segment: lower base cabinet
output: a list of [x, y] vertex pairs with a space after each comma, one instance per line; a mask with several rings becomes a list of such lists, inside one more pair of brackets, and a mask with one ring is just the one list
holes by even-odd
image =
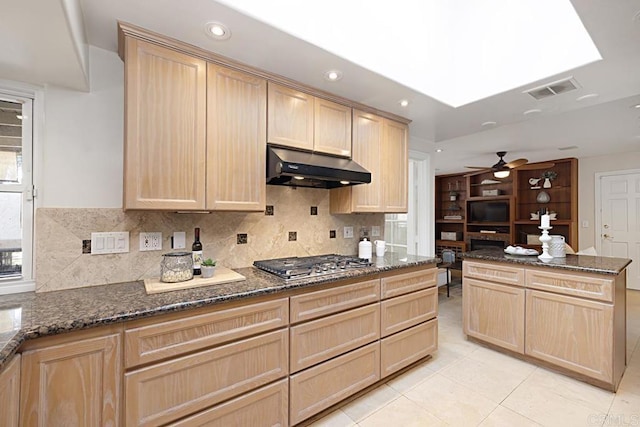
[[22, 354], [20, 405], [20, 426], [85, 426], [89, 427], [120, 426], [122, 362], [122, 334], [119, 327], [107, 327], [50, 337], [28, 342], [28, 346]]
[[196, 412], [286, 376], [288, 372], [288, 334], [286, 328], [255, 337], [235, 342], [174, 359], [127, 373], [125, 379], [126, 413], [126, 426], [158, 426]]
[[380, 342], [376, 342], [291, 376], [290, 381], [290, 425], [300, 422], [376, 382], [380, 379]]
[[383, 378], [431, 354], [437, 350], [438, 336], [438, 323], [436, 318], [429, 321], [381, 340], [381, 374]]
[[526, 299], [526, 354], [587, 376], [609, 383], [613, 381], [613, 305], [567, 296], [532, 290], [527, 290]]
[[275, 383], [243, 395], [195, 415], [171, 424], [176, 427], [203, 427], [255, 426], [284, 427], [288, 426], [288, 380], [284, 379]]
[[21, 355], [17, 354], [0, 373], [0, 426], [9, 427], [19, 427], [19, 407], [20, 385], [20, 369]]

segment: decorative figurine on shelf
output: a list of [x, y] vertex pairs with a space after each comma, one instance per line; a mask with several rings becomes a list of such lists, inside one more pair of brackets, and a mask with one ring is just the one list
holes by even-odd
[[542, 178], [530, 178], [529, 181], [528, 181], [531, 186], [531, 189], [540, 189], [539, 182]]
[[458, 193], [455, 191], [449, 191], [450, 201], [456, 201], [457, 199]]
[[544, 179], [543, 188], [551, 188], [551, 181], [555, 180], [557, 177], [557, 173], [554, 171], [550, 171], [550, 170], [542, 173], [541, 178]]
[[545, 191], [541, 191], [537, 196], [536, 198], [537, 202], [542, 204], [547, 203], [549, 203], [550, 199], [550, 198], [549, 194]]

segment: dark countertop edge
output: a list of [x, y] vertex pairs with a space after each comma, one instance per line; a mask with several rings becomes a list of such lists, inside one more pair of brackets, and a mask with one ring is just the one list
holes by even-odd
[[[619, 275], [632, 261], [631, 259], [582, 255], [567, 254], [566, 258], [555, 258], [549, 262], [542, 262], [535, 256], [513, 255], [506, 254], [502, 251], [496, 251], [489, 249], [469, 252], [465, 252], [459, 255], [464, 259], [474, 259], [515, 264], [526, 266], [539, 267], [605, 275]], [[575, 263], [566, 264], [567, 260]], [[584, 264], [580, 265], [580, 260], [584, 261]], [[609, 264], [606, 267], [602, 264]]]
[[[0, 373], [25, 341], [50, 336], [112, 324], [126, 322], [159, 315], [183, 311], [254, 297], [288, 291], [294, 289], [317, 286], [348, 279], [367, 276], [389, 271], [421, 266], [435, 265], [439, 260], [434, 257], [423, 257], [409, 261], [397, 261], [390, 265], [374, 266], [355, 270], [346, 277], [330, 278], [318, 278], [296, 281], [286, 282], [282, 280], [276, 285], [248, 291], [234, 293], [155, 307], [150, 307], [132, 312], [121, 312], [108, 317], [97, 317], [81, 319], [76, 319], [66, 322], [32, 326], [15, 330], [15, 334], [7, 342], [0, 342]], [[136, 282], [142, 284], [142, 281]]]

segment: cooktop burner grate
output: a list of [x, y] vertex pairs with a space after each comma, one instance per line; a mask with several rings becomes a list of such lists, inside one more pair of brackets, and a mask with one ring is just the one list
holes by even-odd
[[304, 257], [293, 257], [255, 261], [253, 266], [276, 275], [285, 279], [292, 279], [324, 275], [338, 275], [343, 274], [352, 269], [372, 266], [372, 263], [368, 260], [355, 257], [333, 254]]

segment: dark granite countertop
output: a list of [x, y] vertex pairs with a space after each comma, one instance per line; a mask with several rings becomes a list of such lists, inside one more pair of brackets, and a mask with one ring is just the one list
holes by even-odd
[[566, 258], [554, 258], [548, 262], [543, 262], [539, 260], [537, 256], [514, 255], [506, 254], [502, 249], [482, 249], [469, 252], [466, 252], [461, 255], [463, 259], [473, 259], [518, 264], [526, 266], [543, 267], [589, 273], [611, 275], [618, 275], [631, 263], [631, 259], [608, 257], [566, 254]]
[[415, 266], [435, 264], [436, 258], [411, 256], [400, 258], [391, 252], [382, 257], [373, 257], [373, 266], [350, 271], [339, 279], [322, 277], [303, 279], [287, 282], [275, 276], [252, 267], [234, 270], [246, 277], [246, 281], [147, 295], [142, 281], [121, 283], [43, 293], [32, 292], [0, 296], [0, 371], [25, 340], [167, 313], [211, 305], [239, 299], [282, 292], [287, 290], [323, 284], [345, 279]]

